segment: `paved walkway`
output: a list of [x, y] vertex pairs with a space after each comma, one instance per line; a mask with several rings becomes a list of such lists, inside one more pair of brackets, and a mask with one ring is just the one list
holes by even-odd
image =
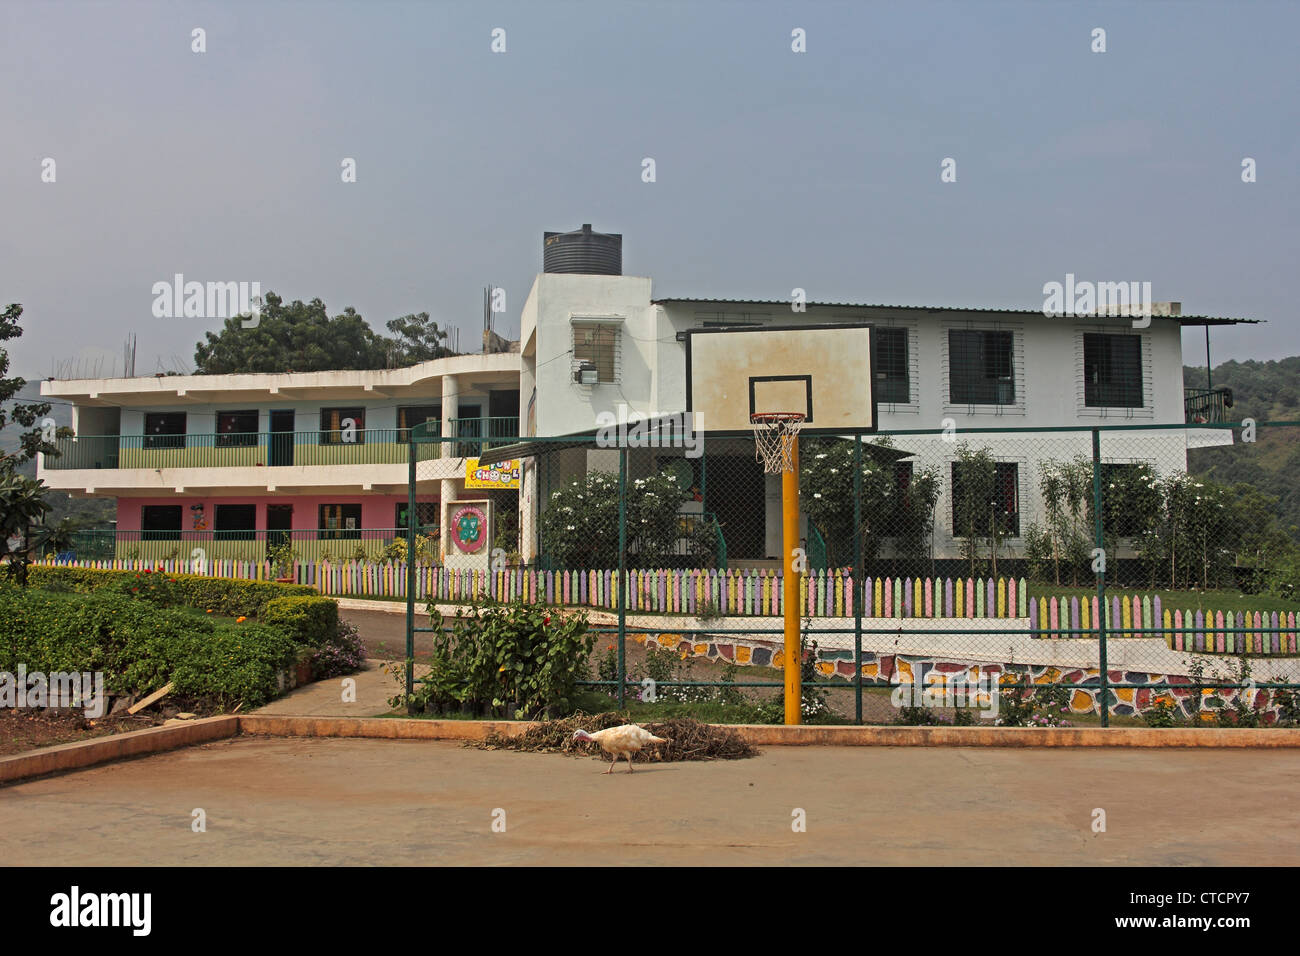
[[[383, 671], [384, 660], [367, 660], [366, 669], [348, 677], [327, 679], [299, 687], [255, 712], [259, 713], [294, 716], [332, 716], [371, 717], [389, 713], [392, 709], [387, 700], [401, 690], [393, 677]], [[345, 683], [348, 679], [355, 682], [355, 702], [345, 702]]]

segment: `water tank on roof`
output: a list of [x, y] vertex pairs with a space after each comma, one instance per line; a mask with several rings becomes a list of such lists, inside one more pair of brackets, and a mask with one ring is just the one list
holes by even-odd
[[564, 233], [544, 232], [544, 262], [543, 269], [545, 273], [603, 275], [622, 275], [621, 235], [593, 232], [590, 224], [584, 224], [581, 229]]

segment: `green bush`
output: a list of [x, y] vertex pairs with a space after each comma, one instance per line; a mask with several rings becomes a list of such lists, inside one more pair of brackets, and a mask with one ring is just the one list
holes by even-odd
[[336, 637], [339, 625], [338, 606], [334, 600], [317, 595], [313, 596], [298, 596], [273, 598], [266, 603], [259, 618], [259, 623], [282, 628], [297, 644], [321, 648]]
[[[520, 602], [505, 604], [489, 601], [459, 609], [451, 620], [433, 613], [433, 649], [429, 670], [410, 703], [417, 708], [443, 713], [460, 708], [476, 714], [489, 713], [520, 719], [567, 713], [578, 691], [578, 681], [588, 679], [587, 661], [596, 637], [589, 630], [585, 614], [561, 615], [557, 608]], [[400, 698], [393, 699], [394, 707], [402, 703]]]
[[294, 659], [295, 643], [282, 629], [254, 623], [225, 624], [115, 593], [96, 593], [77, 598], [13, 588], [0, 589], [0, 618], [5, 624], [0, 642], [0, 670], [15, 672], [20, 663], [29, 671], [103, 671], [109, 694], [144, 694], [173, 681], [177, 699], [209, 698], [223, 705], [241, 701], [247, 706], [257, 706], [273, 697], [277, 689], [276, 671], [287, 669]]
[[161, 594], [166, 592], [173, 603], [229, 616], [260, 616], [267, 602], [277, 598], [293, 596], [320, 596], [315, 588], [305, 585], [280, 584], [273, 582], [223, 578], [162, 572], [143, 572], [32, 565], [29, 571], [30, 586], [42, 588], [67, 586], [79, 593], [90, 593], [105, 589], [126, 593], [142, 579], [162, 575], [153, 586]]

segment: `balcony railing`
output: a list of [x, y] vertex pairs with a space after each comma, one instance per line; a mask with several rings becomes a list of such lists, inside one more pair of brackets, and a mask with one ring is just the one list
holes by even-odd
[[[269, 561], [269, 548], [288, 543], [297, 561], [399, 560], [405, 553], [406, 529], [340, 529], [246, 530], [143, 530], [90, 529], [73, 533], [72, 547], [55, 555], [62, 560], [94, 561], [111, 559], [235, 561]], [[421, 525], [417, 530], [417, 560], [437, 563], [440, 538], [438, 525]]]
[[1186, 423], [1207, 424], [1216, 424], [1231, 421], [1227, 410], [1233, 408], [1233, 396], [1231, 388], [1222, 387], [1207, 389], [1184, 388], [1185, 419]]
[[[46, 455], [42, 466], [47, 470], [94, 469], [134, 469], [317, 466], [365, 464], [406, 464], [413, 429], [361, 428], [353, 430], [240, 433], [203, 433], [136, 435], [80, 436], [55, 440], [59, 455]], [[519, 423], [513, 418], [450, 419], [456, 457], [479, 455], [482, 448], [512, 442]], [[423, 460], [441, 457], [440, 424], [432, 421], [426, 425], [430, 438], [416, 430], [417, 458]]]

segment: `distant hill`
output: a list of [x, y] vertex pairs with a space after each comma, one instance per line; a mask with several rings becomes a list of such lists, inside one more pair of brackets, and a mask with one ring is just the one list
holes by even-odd
[[[1280, 524], [1300, 540], [1300, 426], [1260, 430], [1255, 444], [1236, 443], [1231, 447], [1192, 450], [1188, 453], [1189, 471], [1225, 483], [1246, 482], [1279, 499], [1278, 516]], [[1232, 390], [1234, 403], [1229, 415], [1234, 422], [1248, 417], [1260, 421], [1300, 421], [1300, 355], [1279, 360], [1226, 362], [1212, 369], [1213, 387], [1226, 386]], [[1185, 388], [1204, 388], [1206, 383], [1205, 367], [1184, 367]]]

